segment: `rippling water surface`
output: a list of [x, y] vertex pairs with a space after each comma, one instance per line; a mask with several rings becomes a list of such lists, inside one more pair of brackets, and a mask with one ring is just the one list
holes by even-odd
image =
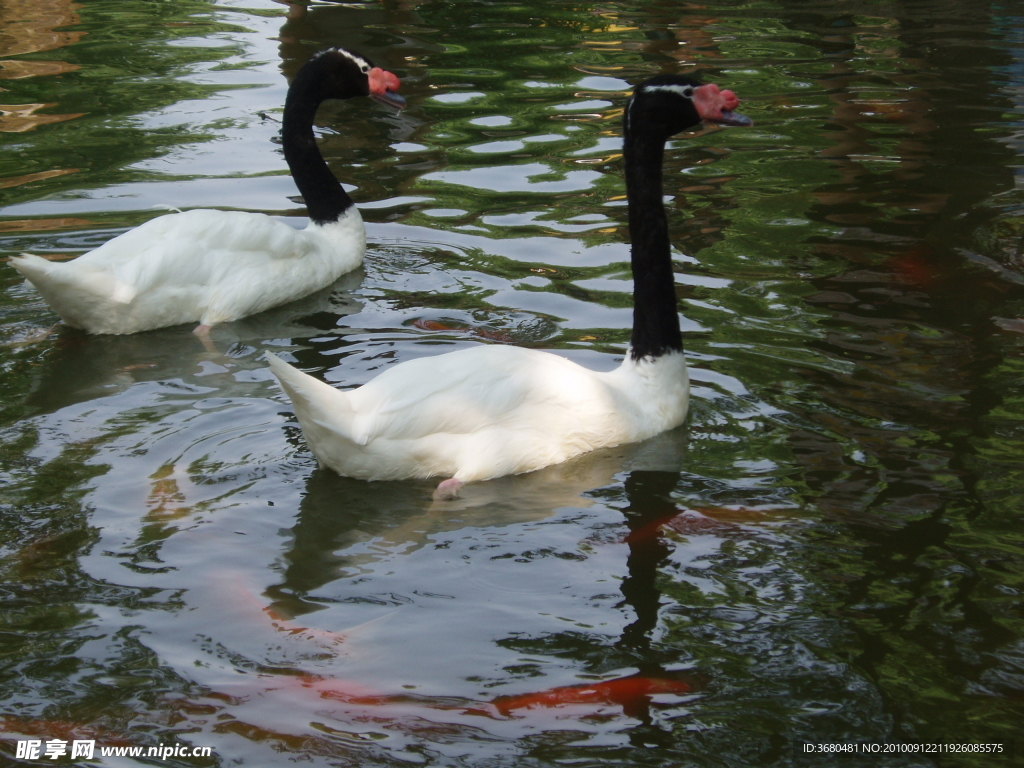
[[[301, 226], [305, 214], [277, 144], [287, 79], [320, 47], [351, 46], [400, 76], [409, 109], [396, 115], [368, 101], [325, 105], [318, 118], [321, 147], [362, 208], [370, 238], [365, 267], [310, 299], [214, 329], [211, 353], [184, 326], [127, 337], [92, 337], [67, 329], [7, 264], [0, 265], [0, 622], [0, 751], [12, 762], [17, 737], [95, 739], [99, 745], [209, 745], [213, 758], [122, 758], [107, 765], [797, 766], [803, 742], [1002, 742], [1009, 748], [1024, 721], [1024, 527], [1024, 195], [1019, 188], [1024, 148], [1024, 11], [1018, 2], [818, 2], [382, 2], [285, 5], [269, 0], [0, 0], [0, 250], [71, 258], [173, 206], [259, 210]], [[515, 344], [552, 351], [598, 369], [614, 368], [625, 350], [632, 316], [619, 126], [628, 88], [653, 73], [693, 71], [738, 93], [757, 126], [744, 130], [706, 129], [675, 138], [666, 155], [666, 195], [694, 401], [686, 425], [649, 442], [596, 453], [539, 472], [467, 486], [459, 501], [433, 503], [430, 481], [362, 483], [318, 469], [261, 354], [271, 349], [337, 386], [356, 386], [400, 361], [479, 344]], [[1010, 766], [1013, 757], [922, 756], [843, 759], [843, 765]]]

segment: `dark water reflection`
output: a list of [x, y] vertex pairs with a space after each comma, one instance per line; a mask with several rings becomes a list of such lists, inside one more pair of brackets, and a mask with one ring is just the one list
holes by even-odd
[[[0, 143], [0, 246], [73, 256], [156, 214], [150, 205], [223, 205], [297, 218], [303, 213], [274, 142], [285, 80], [319, 47], [350, 45], [401, 75], [410, 108], [397, 117], [364, 103], [325, 107], [320, 118], [323, 151], [363, 208], [370, 242], [365, 268], [316, 297], [215, 330], [218, 352], [203, 350], [186, 327], [123, 338], [94, 338], [54, 326], [56, 318], [10, 269], [0, 271], [0, 427], [1, 721], [5, 733], [147, 745], [181, 741], [215, 748], [215, 760], [167, 759], [166, 765], [710, 765], [832, 764], [798, 757], [805, 742], [1014, 741], [1022, 719], [1024, 510], [1024, 197], [1020, 194], [1024, 60], [1020, 4], [990, 2], [472, 3], [297, 4], [56, 0], [37, 7], [0, 3]], [[603, 451], [537, 473], [468, 486], [460, 501], [432, 503], [429, 482], [363, 483], [318, 470], [259, 355], [270, 348], [342, 387], [360, 384], [397, 361], [485, 342], [548, 348], [594, 368], [611, 368], [623, 352], [631, 317], [618, 124], [627, 88], [650, 73], [693, 70], [738, 92], [758, 124], [747, 131], [707, 130], [677, 139], [666, 156], [666, 188], [694, 398], [687, 426], [644, 444]], [[1014, 757], [948, 755], [842, 759], [843, 765], [1012, 765]], [[586, 702], [579, 686], [601, 684]], [[29, 20], [39, 35], [16, 37]]]

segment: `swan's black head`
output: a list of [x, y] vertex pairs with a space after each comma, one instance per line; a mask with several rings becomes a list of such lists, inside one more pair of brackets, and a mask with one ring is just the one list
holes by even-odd
[[368, 96], [398, 109], [405, 107], [405, 100], [395, 92], [399, 89], [399, 78], [393, 74], [375, 66], [368, 58], [340, 47], [324, 50], [314, 55], [300, 70], [293, 83], [293, 89], [308, 88], [318, 101], [326, 99], [344, 99]]
[[720, 90], [716, 84], [702, 85], [697, 79], [684, 75], [659, 75], [636, 86], [625, 113], [626, 131], [649, 131], [664, 139], [697, 125], [703, 120], [724, 125], [747, 126], [754, 124], [750, 118], [732, 111], [739, 103], [738, 97], [730, 90]]

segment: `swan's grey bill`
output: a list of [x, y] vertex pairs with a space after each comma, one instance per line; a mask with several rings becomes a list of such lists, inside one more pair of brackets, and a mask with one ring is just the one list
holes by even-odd
[[715, 119], [713, 122], [723, 125], [741, 127], [748, 127], [754, 125], [753, 120], [745, 115], [731, 111], [723, 110], [719, 118]]
[[387, 91], [382, 94], [370, 94], [370, 98], [380, 103], [400, 111], [405, 108], [407, 104], [405, 99], [397, 93], [391, 91]]

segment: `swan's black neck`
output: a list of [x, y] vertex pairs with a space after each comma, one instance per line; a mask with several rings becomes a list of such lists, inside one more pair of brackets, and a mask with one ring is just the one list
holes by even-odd
[[624, 148], [625, 174], [628, 204], [631, 247], [631, 264], [634, 283], [634, 312], [630, 354], [634, 360], [657, 357], [682, 350], [682, 338], [680, 330], [666, 214], [662, 198], [662, 162], [667, 135], [653, 126], [645, 130], [645, 123], [629, 118], [631, 103], [626, 109]]
[[319, 105], [328, 95], [324, 88], [325, 74], [320, 70], [329, 64], [327, 57], [321, 57], [303, 67], [296, 76], [288, 92], [283, 116], [282, 139], [285, 157], [296, 185], [303, 196], [311, 221], [320, 225], [336, 221], [354, 203], [331, 172], [317, 146], [312, 126]]

